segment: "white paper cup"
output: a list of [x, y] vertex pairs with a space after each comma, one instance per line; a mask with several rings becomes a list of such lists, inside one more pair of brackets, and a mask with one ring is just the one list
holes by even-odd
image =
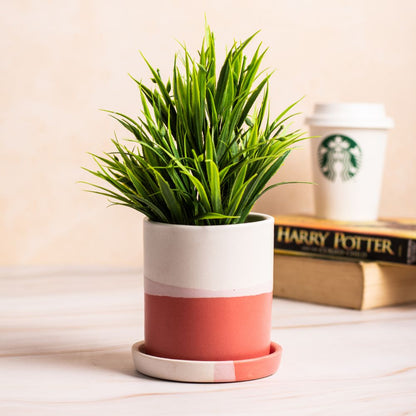
[[363, 103], [331, 103], [329, 104], [316, 104], [313, 115], [305, 120], [310, 127], [311, 135], [320, 137], [311, 139], [313, 174], [316, 185], [314, 191], [316, 216], [324, 218], [343, 221], [373, 221], [377, 219], [382, 182], [385, 149], [387, 140], [387, 130], [393, 127], [393, 121], [386, 116], [383, 104]]

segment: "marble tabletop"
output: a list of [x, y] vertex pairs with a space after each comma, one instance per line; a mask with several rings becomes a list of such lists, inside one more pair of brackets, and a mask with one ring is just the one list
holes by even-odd
[[416, 304], [364, 311], [335, 308], [279, 299], [273, 300], [272, 339], [283, 346], [282, 362], [277, 374], [263, 379], [239, 383], [207, 384], [193, 384], [163, 381], [143, 376], [135, 371], [130, 352], [131, 344], [143, 338], [143, 299], [142, 278], [139, 271], [107, 269], [10, 268], [0, 270], [0, 416], [26, 415], [56, 416], [65, 415], [282, 415], [416, 415]]

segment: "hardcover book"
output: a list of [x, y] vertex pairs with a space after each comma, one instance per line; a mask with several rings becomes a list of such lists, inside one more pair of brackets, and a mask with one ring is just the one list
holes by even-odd
[[416, 301], [416, 267], [413, 266], [372, 262], [356, 262], [322, 259], [311, 257], [275, 254], [274, 277], [274, 288], [273, 292], [275, 296], [314, 303], [358, 309], [364, 309], [401, 304]]
[[310, 216], [298, 215], [275, 217], [275, 238], [274, 247], [276, 252], [287, 253], [294, 253], [302, 255], [360, 261], [376, 261], [416, 265], [416, 219], [382, 219], [376, 222], [362, 223], [355, 223], [343, 222], [321, 219]]

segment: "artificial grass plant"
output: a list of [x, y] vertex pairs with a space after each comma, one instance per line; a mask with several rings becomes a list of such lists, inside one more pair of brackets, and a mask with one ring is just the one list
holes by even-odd
[[116, 151], [100, 155], [93, 155], [98, 165], [98, 171], [86, 170], [106, 182], [106, 186], [94, 185], [94, 192], [109, 197], [114, 204], [125, 205], [145, 214], [150, 220], [165, 223], [196, 225], [208, 225], [241, 223], [245, 221], [255, 202], [268, 190], [283, 183], [267, 186], [269, 181], [281, 166], [297, 141], [303, 140], [303, 133], [297, 130], [289, 132], [285, 124], [290, 117], [289, 112], [296, 103], [290, 106], [274, 119], [270, 119], [269, 108], [269, 74], [260, 71], [260, 65], [266, 52], [258, 46], [250, 59], [243, 53], [255, 35], [240, 43], [233, 43], [217, 76], [214, 35], [208, 27], [197, 59], [192, 58], [185, 46], [180, 59], [174, 58], [172, 80], [163, 81], [159, 71], [146, 61], [152, 75], [153, 89], [133, 78], [138, 88], [142, 106], [142, 113], [136, 117], [130, 117], [118, 112], [109, 111], [134, 137], [123, 144], [116, 139], [112, 140]]

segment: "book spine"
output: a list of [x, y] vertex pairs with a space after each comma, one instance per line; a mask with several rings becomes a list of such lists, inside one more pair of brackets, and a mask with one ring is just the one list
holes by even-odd
[[416, 240], [412, 239], [396, 237], [347, 232], [339, 230], [329, 230], [280, 224], [275, 224], [274, 235], [274, 248], [278, 251], [290, 252], [307, 255], [328, 257], [361, 261], [365, 260], [374, 261], [379, 261], [406, 264], [416, 264]]

